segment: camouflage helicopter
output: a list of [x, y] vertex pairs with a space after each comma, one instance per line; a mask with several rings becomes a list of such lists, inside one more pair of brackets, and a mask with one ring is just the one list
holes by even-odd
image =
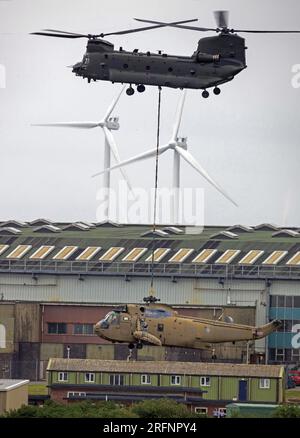
[[213, 344], [217, 343], [255, 340], [265, 337], [276, 330], [282, 323], [278, 320], [274, 320], [268, 324], [257, 327], [195, 317], [182, 316], [170, 306], [165, 304], [158, 304], [159, 299], [152, 295], [144, 298], [145, 305], [141, 304], [130, 304], [118, 306], [110, 312], [100, 321], [94, 327], [94, 332], [101, 338], [114, 342], [127, 343], [131, 351], [135, 346], [139, 349], [143, 348], [143, 344], [201, 349], [211, 349]]
[[[100, 80], [130, 84], [126, 91], [129, 96], [135, 93], [132, 84], [137, 85], [137, 92], [145, 92], [145, 85], [152, 85], [161, 87], [201, 89], [203, 98], [210, 96], [207, 89], [212, 87], [215, 95], [221, 94], [219, 86], [231, 80], [239, 73], [246, 68], [245, 48], [245, 39], [240, 37], [238, 33], [270, 34], [281, 33], [300, 33], [300, 31], [255, 30], [233, 29], [228, 27], [228, 11], [214, 11], [218, 28], [198, 27], [186, 25], [198, 19], [168, 22], [168, 23], [150, 20], [134, 19], [151, 24], [150, 26], [108, 33], [93, 34], [82, 34], [50, 29], [31, 33], [35, 35], [73, 39], [82, 38], [88, 38], [87, 48], [82, 61], [72, 65], [74, 75], [87, 78], [88, 82]], [[217, 32], [217, 36], [206, 37], [199, 40], [197, 48], [191, 56], [168, 55], [159, 50], [158, 53], [146, 52], [141, 52], [137, 49], [126, 51], [121, 47], [117, 51], [113, 44], [103, 38], [107, 36], [122, 35], [159, 28], [167, 26], [201, 32]]]

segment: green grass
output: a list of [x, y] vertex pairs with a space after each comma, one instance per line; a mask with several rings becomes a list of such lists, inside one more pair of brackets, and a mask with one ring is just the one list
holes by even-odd
[[288, 391], [287, 389], [285, 393], [286, 399], [291, 398], [296, 398], [300, 399], [300, 390], [293, 389], [289, 389]]
[[48, 393], [48, 389], [46, 385], [46, 383], [42, 384], [29, 384], [28, 391], [29, 395], [47, 395]]

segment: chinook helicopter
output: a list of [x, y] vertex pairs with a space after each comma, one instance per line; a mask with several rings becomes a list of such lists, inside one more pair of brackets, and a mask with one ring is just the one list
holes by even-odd
[[159, 299], [152, 295], [144, 298], [145, 305], [137, 304], [132, 304], [122, 305], [109, 312], [105, 317], [94, 326], [94, 332], [101, 338], [114, 342], [127, 343], [130, 351], [136, 346], [139, 350], [146, 344], [161, 346], [179, 347], [201, 349], [211, 349], [213, 344], [217, 343], [256, 340], [265, 337], [276, 330], [281, 325], [281, 321], [275, 320], [267, 324], [260, 327], [256, 327], [215, 320], [211, 320], [198, 317], [191, 317], [179, 315], [171, 306], [164, 304], [158, 304]]
[[[232, 29], [228, 27], [228, 11], [215, 11], [215, 16], [217, 23], [217, 28], [212, 28], [189, 26], [185, 24], [198, 20], [196, 19], [167, 23], [148, 20], [135, 19], [135, 20], [152, 24], [151, 26], [109, 33], [91, 34], [81, 34], [50, 29], [31, 33], [35, 35], [73, 39], [82, 38], [88, 38], [87, 48], [82, 61], [75, 64], [72, 68], [76, 76], [87, 78], [88, 82], [100, 80], [131, 84], [125, 92], [129, 95], [134, 94], [133, 84], [137, 85], [137, 92], [145, 92], [145, 85], [152, 85], [161, 87], [203, 89], [202, 96], [206, 99], [209, 95], [207, 89], [213, 87], [214, 94], [220, 94], [219, 86], [231, 80], [239, 73], [246, 68], [245, 49], [245, 39], [240, 37], [236, 33], [300, 33], [300, 31], [262, 30], [254, 30]], [[135, 48], [132, 52], [123, 49], [115, 50], [114, 45], [110, 42], [103, 39], [105, 36], [126, 34], [164, 27], [166, 26], [202, 32], [212, 31], [218, 33], [217, 36], [201, 38], [195, 51], [191, 56], [184, 56], [168, 55], [159, 51], [155, 53], [148, 52], [144, 53]]]

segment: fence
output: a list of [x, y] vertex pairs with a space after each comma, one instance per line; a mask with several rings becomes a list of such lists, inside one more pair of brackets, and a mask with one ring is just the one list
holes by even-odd
[[[106, 276], [151, 276], [151, 263], [133, 263], [117, 262], [107, 263], [96, 261], [57, 261], [47, 260], [33, 261], [25, 259], [23, 260], [0, 260], [0, 273], [14, 273], [47, 274], [66, 274]], [[300, 266], [268, 266], [256, 265], [252, 266], [234, 265], [201, 264], [185, 263], [155, 263], [153, 267], [153, 271], [156, 276], [204, 277], [245, 278], [258, 278], [267, 279], [271, 278], [282, 279], [300, 279]]]

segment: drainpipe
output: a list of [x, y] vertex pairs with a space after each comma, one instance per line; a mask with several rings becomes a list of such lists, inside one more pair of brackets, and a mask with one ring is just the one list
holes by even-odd
[[[266, 295], [265, 303], [266, 307], [266, 321], [268, 324], [269, 320], [270, 300], [270, 292], [271, 282], [270, 280], [266, 280], [266, 289], [265, 287]], [[269, 357], [268, 340], [268, 336], [266, 336], [265, 339], [265, 364], [268, 364]]]
[[249, 341], [247, 341], [246, 346], [246, 364], [249, 364]]

